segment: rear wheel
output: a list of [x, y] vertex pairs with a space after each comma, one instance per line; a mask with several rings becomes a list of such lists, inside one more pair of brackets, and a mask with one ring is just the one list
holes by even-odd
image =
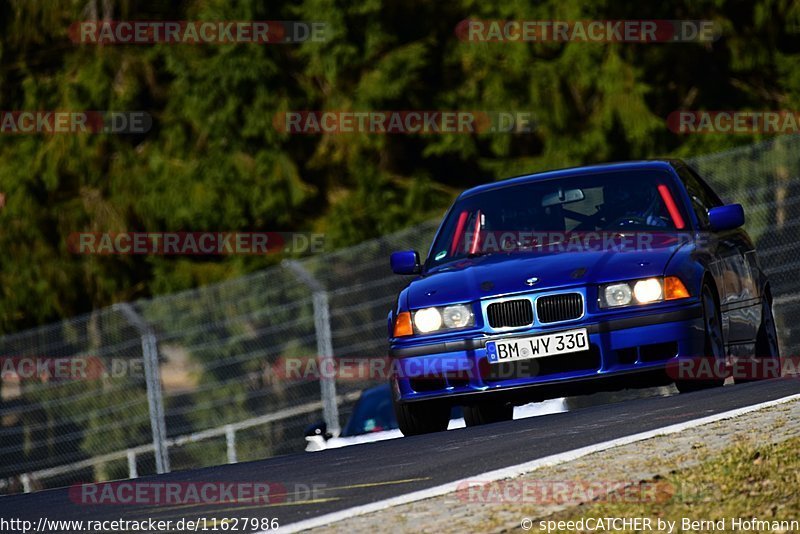
[[771, 298], [766, 297], [762, 299], [762, 322], [757, 335], [756, 350], [756, 358], [767, 358], [780, 359], [780, 354], [777, 331], [772, 306]]
[[479, 404], [464, 406], [463, 410], [466, 426], [470, 427], [475, 426], [511, 420], [513, 419], [513, 405], [500, 403], [479, 403]]
[[395, 413], [399, 427], [404, 436], [408, 436], [439, 432], [447, 429], [450, 418], [450, 407], [444, 404], [422, 401], [410, 403], [403, 403], [398, 401], [393, 398], [393, 404]]
[[[715, 294], [708, 284], [704, 284], [701, 295], [703, 310], [705, 334], [704, 353], [702, 357], [710, 359], [713, 365], [708, 368], [717, 369], [724, 368], [726, 359], [721, 317]], [[724, 378], [701, 379], [695, 378], [690, 378], [685, 380], [676, 380], [675, 384], [678, 390], [682, 393], [723, 386]]]

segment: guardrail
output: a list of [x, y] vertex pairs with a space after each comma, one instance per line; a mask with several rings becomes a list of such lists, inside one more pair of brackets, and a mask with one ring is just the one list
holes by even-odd
[[[206, 430], [168, 439], [163, 443], [167, 448], [180, 446], [222, 436], [226, 437], [227, 464], [237, 463], [236, 440], [236, 432], [242, 430], [277, 421], [311, 413], [319, 412], [324, 409], [324, 404], [321, 400], [295, 407]], [[59, 476], [112, 461], [126, 459], [128, 464], [128, 478], [138, 478], [136, 459], [138, 455], [155, 452], [155, 444], [149, 443], [143, 445], [109, 453], [69, 464], [22, 474], [18, 477], [26, 493], [32, 491], [32, 483]], [[361, 392], [352, 392], [336, 398], [337, 403], [356, 401]], [[9, 487], [13, 481], [13, 478], [7, 478], [1, 486]]]

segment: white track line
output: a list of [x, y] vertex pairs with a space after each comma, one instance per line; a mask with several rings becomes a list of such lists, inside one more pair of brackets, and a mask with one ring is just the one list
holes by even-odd
[[[391, 507], [440, 496], [457, 491], [459, 485], [478, 480], [482, 482], [489, 482], [516, 477], [544, 467], [556, 465], [574, 460], [593, 453], [659, 436], [678, 433], [688, 429], [739, 416], [755, 411], [800, 399], [800, 394], [789, 396], [672, 425], [560, 453], [521, 464], [487, 472], [437, 486], [372, 503], [358, 506], [312, 518], [280, 527], [280, 533], [291, 533], [323, 526], [352, 517], [383, 510]], [[273, 534], [266, 530], [256, 534]]]

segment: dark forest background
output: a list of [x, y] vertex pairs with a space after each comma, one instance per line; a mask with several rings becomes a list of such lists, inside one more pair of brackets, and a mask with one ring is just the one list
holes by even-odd
[[[142, 135], [0, 135], [0, 332], [12, 332], [115, 303], [208, 284], [266, 267], [280, 258], [247, 256], [218, 257], [76, 256], [67, 249], [67, 235], [77, 231], [309, 231], [325, 233], [329, 249], [357, 243], [440, 215], [460, 190], [476, 184], [522, 173], [585, 163], [666, 156], [690, 157], [760, 140], [759, 136], [677, 135], [666, 127], [667, 115], [678, 109], [800, 109], [800, 4], [789, 0], [640, 2], [571, 0], [487, 2], [474, 0], [267, 1], [198, 0], [167, 2], [72, 0], [0, 0], [0, 110], [145, 110], [153, 116], [153, 129]], [[67, 33], [71, 23], [94, 18], [117, 20], [314, 20], [327, 22], [326, 42], [291, 45], [152, 45], [98, 46], [74, 44]], [[514, 110], [533, 114], [536, 130], [527, 134], [373, 135], [286, 135], [272, 126], [276, 111], [301, 110]], [[462, 19], [711, 19], [722, 32], [714, 43], [652, 44], [596, 43], [475, 43], [459, 40], [454, 30]]]

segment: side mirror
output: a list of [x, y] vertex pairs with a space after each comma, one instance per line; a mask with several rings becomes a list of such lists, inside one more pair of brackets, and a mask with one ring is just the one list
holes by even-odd
[[327, 426], [325, 422], [320, 421], [320, 422], [310, 425], [306, 428], [305, 433], [305, 437], [308, 438], [319, 436], [324, 440], [329, 440], [332, 436], [327, 430]]
[[745, 219], [743, 207], [739, 204], [732, 204], [713, 208], [708, 211], [709, 222], [711, 230], [716, 232], [735, 229], [744, 225]]
[[406, 251], [392, 252], [390, 260], [392, 271], [396, 274], [417, 274], [421, 272], [419, 253], [413, 250]]

